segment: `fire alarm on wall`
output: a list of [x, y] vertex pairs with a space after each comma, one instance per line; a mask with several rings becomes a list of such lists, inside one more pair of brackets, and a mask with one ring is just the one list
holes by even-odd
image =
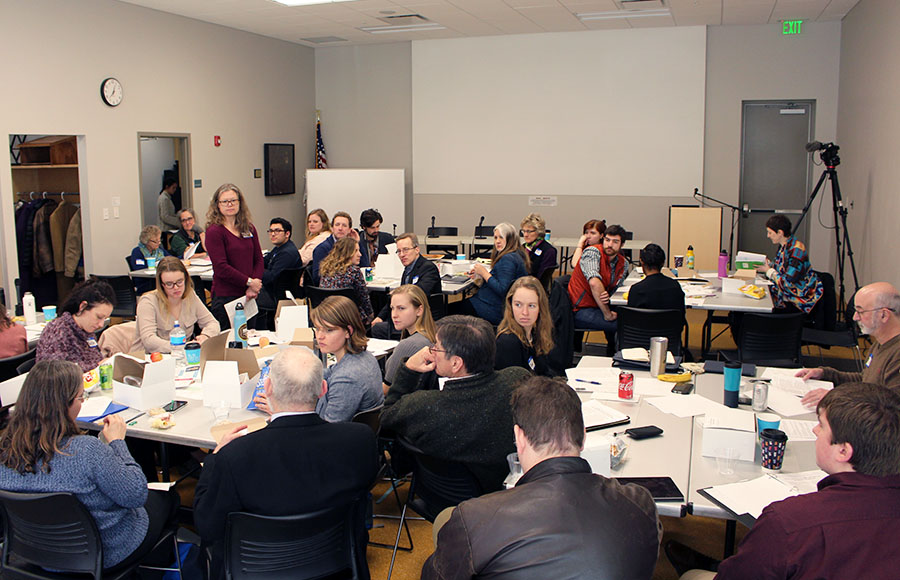
[[215, 136], [214, 137], [214, 146], [217, 147], [221, 146], [221, 137], [217, 135]]

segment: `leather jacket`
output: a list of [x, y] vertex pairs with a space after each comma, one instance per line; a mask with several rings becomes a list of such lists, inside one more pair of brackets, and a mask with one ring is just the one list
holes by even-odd
[[485, 578], [510, 580], [583, 579], [590, 578], [651, 579], [655, 567], [662, 530], [653, 499], [645, 489], [632, 484], [622, 485], [614, 480], [592, 474], [588, 463], [579, 457], [554, 457], [539, 463], [522, 476], [515, 488], [469, 500], [460, 504], [439, 533], [436, 551], [424, 564], [422, 580]]

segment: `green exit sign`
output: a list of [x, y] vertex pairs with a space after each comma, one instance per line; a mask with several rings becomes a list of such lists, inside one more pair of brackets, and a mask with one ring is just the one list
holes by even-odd
[[792, 20], [788, 21], [783, 21], [782, 31], [784, 35], [793, 35], [800, 34], [801, 30], [802, 20]]

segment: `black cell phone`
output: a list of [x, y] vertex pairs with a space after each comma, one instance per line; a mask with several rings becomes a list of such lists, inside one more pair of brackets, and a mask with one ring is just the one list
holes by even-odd
[[662, 429], [656, 426], [651, 425], [647, 426], [626, 429], [625, 433], [632, 438], [636, 440], [659, 436], [663, 433]]
[[692, 392], [694, 387], [693, 383], [689, 382], [676, 383], [671, 390], [672, 393], [681, 394], [686, 395]]
[[179, 400], [174, 400], [163, 407], [163, 410], [170, 413], [174, 412], [188, 404], [187, 401]]

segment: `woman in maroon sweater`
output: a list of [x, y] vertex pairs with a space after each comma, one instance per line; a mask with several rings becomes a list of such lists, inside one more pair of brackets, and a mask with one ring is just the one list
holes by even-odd
[[252, 299], [257, 297], [262, 286], [263, 258], [256, 229], [251, 222], [251, 216], [240, 189], [235, 185], [227, 183], [220, 186], [212, 197], [207, 215], [206, 238], [205, 247], [213, 265], [212, 304], [211, 312], [224, 330], [231, 327], [224, 305], [242, 296]]

